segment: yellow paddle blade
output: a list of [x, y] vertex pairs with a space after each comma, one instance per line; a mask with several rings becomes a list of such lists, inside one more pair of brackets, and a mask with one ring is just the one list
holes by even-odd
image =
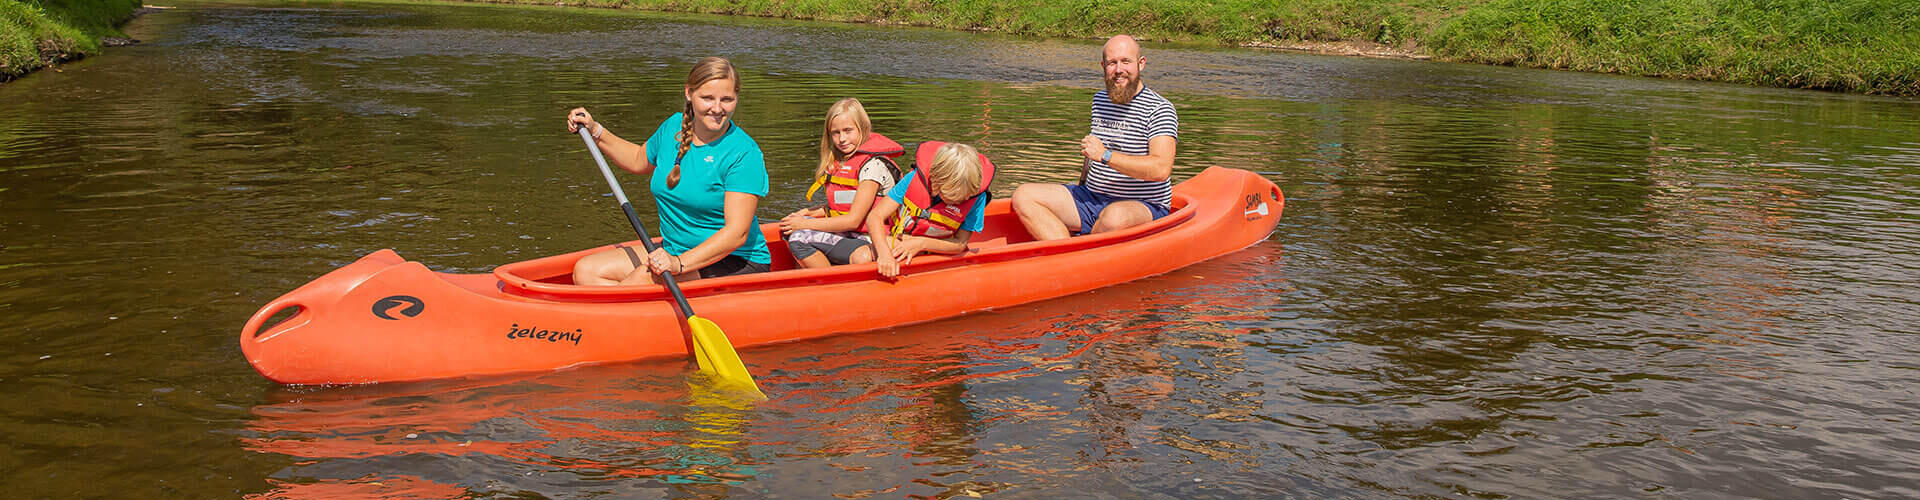
[[688, 321], [692, 336], [696, 359], [700, 371], [705, 372], [722, 385], [750, 395], [760, 400], [768, 399], [759, 389], [722, 330], [714, 322], [698, 316], [690, 316]]

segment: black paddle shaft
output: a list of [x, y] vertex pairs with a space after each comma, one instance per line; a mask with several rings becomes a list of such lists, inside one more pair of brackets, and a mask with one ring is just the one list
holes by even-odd
[[[619, 202], [627, 218], [650, 255], [657, 248], [625, 195], [623, 190], [607, 164], [601, 151], [594, 139], [585, 127], [581, 127], [578, 131], [589, 149], [599, 168]], [[690, 317], [696, 316], [671, 273], [661, 272], [664, 283], [685, 316]]]
[[[630, 202], [623, 202], [622, 207], [627, 217], [649, 254], [657, 248], [639, 219]], [[690, 317], [695, 315], [682, 292], [679, 288], [673, 275], [669, 272], [662, 272], [660, 275], [684, 314]]]

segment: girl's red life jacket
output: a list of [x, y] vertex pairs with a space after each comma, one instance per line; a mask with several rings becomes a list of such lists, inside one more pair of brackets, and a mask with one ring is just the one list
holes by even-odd
[[981, 165], [981, 182], [979, 190], [965, 199], [950, 202], [933, 195], [931, 166], [936, 152], [945, 143], [937, 141], [928, 141], [917, 146], [913, 181], [908, 187], [902, 204], [893, 224], [892, 233], [895, 237], [904, 234], [934, 238], [947, 238], [958, 231], [978, 197], [991, 195], [989, 191], [995, 171], [994, 165], [982, 154], [978, 158]]
[[[830, 170], [827, 176], [818, 178], [807, 192], [806, 199], [811, 202], [815, 193], [825, 186], [825, 207], [829, 217], [838, 216], [851, 210], [858, 191], [860, 169], [873, 158], [879, 158], [887, 164], [896, 182], [902, 174], [893, 159], [904, 155], [904, 148], [896, 142], [878, 133], [870, 133], [868, 139], [857, 148], [854, 154]], [[885, 195], [876, 192], [876, 197]]]

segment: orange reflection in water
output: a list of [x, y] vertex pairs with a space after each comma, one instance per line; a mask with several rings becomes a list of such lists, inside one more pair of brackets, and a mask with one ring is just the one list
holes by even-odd
[[346, 480], [309, 483], [269, 480], [269, 484], [275, 488], [273, 492], [249, 497], [260, 499], [337, 499], [360, 498], [404, 499], [455, 498], [467, 493], [466, 489], [457, 486], [435, 483], [408, 476], [381, 477], [370, 475], [365, 477]]
[[[1228, 322], [1260, 319], [1247, 312], [1272, 295], [1247, 291], [1273, 279], [1261, 276], [1275, 247], [1262, 247], [1157, 277], [1036, 304], [894, 329], [747, 350], [741, 353], [773, 400], [754, 406], [700, 393], [687, 382], [685, 364], [671, 361], [602, 366], [513, 377], [319, 389], [276, 389], [254, 413], [240, 442], [251, 451], [294, 457], [298, 462], [268, 483], [267, 498], [384, 497], [444, 497], [485, 489], [568, 495], [632, 492], [636, 480], [644, 488], [674, 488], [698, 495], [728, 495], [726, 487], [752, 482], [770, 465], [825, 466], [861, 477], [861, 482], [832, 485], [845, 497], [885, 494], [968, 495], [998, 491], [1006, 484], [945, 477], [945, 472], [996, 459], [976, 444], [984, 427], [1065, 416], [1077, 411], [1072, 399], [1119, 406], [1166, 397], [1174, 381], [1151, 338], [1169, 328], [1204, 334], [1182, 336], [1187, 341], [1237, 349]], [[968, 387], [978, 384], [1032, 384], [1016, 392], [1071, 394], [1065, 404], [1036, 397], [1026, 404], [981, 409]], [[1127, 435], [1095, 435], [1102, 447], [1125, 446]], [[1094, 433], [1123, 432], [1127, 426], [1074, 425]], [[1030, 377], [1065, 372], [1066, 382], [1025, 382]], [[1003, 463], [1000, 470], [1020, 471], [1022, 467]]]
[[[729, 450], [743, 444], [739, 437], [748, 420], [742, 405], [688, 388], [677, 366], [656, 365], [638, 374], [631, 367], [593, 367], [557, 373], [495, 379], [307, 390], [293, 389], [276, 392], [279, 402], [257, 406], [242, 443], [249, 450], [300, 458], [298, 465], [357, 460], [366, 461], [371, 468], [397, 457], [494, 457], [543, 471], [567, 471], [598, 480], [621, 478], [657, 478], [669, 483], [691, 484], [720, 482], [743, 477]], [[349, 478], [319, 478], [312, 481], [275, 481], [269, 497], [335, 497], [332, 492], [370, 491], [370, 485], [382, 488], [376, 496], [446, 497], [445, 491], [465, 491], [466, 487], [404, 474], [384, 474]]]

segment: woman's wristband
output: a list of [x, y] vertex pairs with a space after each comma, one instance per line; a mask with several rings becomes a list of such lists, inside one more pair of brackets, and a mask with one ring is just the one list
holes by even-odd
[[606, 129], [603, 126], [596, 122], [591, 133], [591, 137], [597, 140], [604, 134]]

